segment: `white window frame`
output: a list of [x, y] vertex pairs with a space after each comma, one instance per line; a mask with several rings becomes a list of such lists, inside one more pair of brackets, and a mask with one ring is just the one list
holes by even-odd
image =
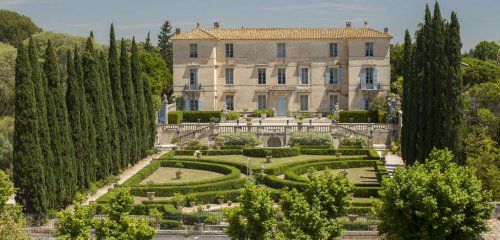
[[[310, 73], [309, 68], [305, 67], [301, 68], [299, 68], [299, 83], [302, 85], [306, 85], [310, 84], [309, 77], [310, 77], [309, 75]], [[305, 74], [302, 72], [304, 71], [308, 72]], [[306, 81], [303, 80], [305, 79]]]
[[286, 84], [286, 68], [278, 68], [278, 84]]
[[[258, 95], [258, 109], [266, 109], [267, 107], [267, 99], [266, 95]], [[263, 102], [262, 100], [263, 98]]]
[[365, 42], [365, 57], [373, 57], [374, 55], [374, 42]]
[[196, 43], [190, 43], [189, 48], [189, 57], [192, 58], [196, 58], [198, 57], [198, 53], [197, 48], [198, 44]]
[[374, 71], [374, 67], [365, 67], [365, 81], [367, 88], [371, 88], [368, 86], [373, 86], [374, 84], [374, 74], [373, 76]]
[[195, 111], [199, 110], [199, 100], [195, 99], [188, 100], [190, 101], [190, 109], [191, 111]]
[[[309, 95], [299, 95], [299, 107], [300, 111], [308, 111], [309, 109]], [[303, 99], [306, 102], [304, 103], [303, 104]], [[305, 104], [305, 108], [304, 106]]]
[[193, 68], [189, 69], [190, 74], [189, 77], [189, 85], [194, 86], [196, 86], [198, 83], [198, 69], [196, 68]]
[[225, 103], [228, 111], [229, 110], [234, 111], [234, 95], [226, 95], [225, 98]]
[[225, 81], [226, 85], [233, 85], [234, 83], [234, 68], [226, 68], [225, 71]]
[[226, 58], [230, 58], [234, 57], [234, 45], [232, 43], [229, 43], [225, 44], [225, 56]]
[[280, 58], [285, 58], [286, 56], [286, 44], [284, 43], [277, 43], [277, 57]]
[[266, 69], [264, 68], [259, 68], [258, 71], [258, 84], [261, 85], [265, 85], [266, 83]]

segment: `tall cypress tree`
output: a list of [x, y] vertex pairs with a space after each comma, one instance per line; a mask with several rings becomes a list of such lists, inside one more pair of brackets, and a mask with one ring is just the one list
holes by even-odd
[[104, 105], [106, 109], [106, 118], [108, 129], [109, 136], [109, 140], [111, 147], [111, 157], [112, 159], [110, 172], [114, 174], [118, 174], [121, 169], [121, 154], [120, 145], [119, 141], [120, 139], [115, 111], [111, 92], [111, 88], [108, 67], [108, 63], [105, 56], [103, 52], [100, 52], [99, 55], [100, 68], [101, 78], [101, 86], [103, 90], [104, 98]]
[[150, 32], [149, 30], [148, 32], [144, 46], [144, 50], [150, 52], [148, 51], [152, 51], [153, 50], [153, 46], [151, 45]]
[[132, 43], [131, 66], [131, 78], [133, 83], [134, 89], [134, 93], [136, 97], [136, 103], [137, 121], [136, 125], [137, 127], [137, 131], [138, 147], [140, 147], [140, 156], [145, 156], [146, 151], [148, 147], [146, 133], [148, 130], [147, 112], [147, 108], [144, 97], [144, 93], [141, 72], [140, 68], [139, 55], [136, 43], [134, 37]]
[[150, 84], [148, 78], [144, 73], [142, 76], [142, 81], [144, 85], [143, 87], [146, 106], [147, 112], [147, 129], [148, 147], [151, 148], [153, 147], [156, 139], [156, 134], [155, 115], [154, 108], [153, 97]]
[[74, 171], [75, 160], [72, 140], [64, 94], [61, 84], [57, 61], [54, 50], [50, 41], [48, 41], [45, 58], [44, 71], [48, 83], [47, 106], [47, 115], [51, 136], [52, 149], [56, 160], [56, 168], [59, 173], [55, 173], [58, 184], [57, 195], [60, 198], [59, 203], [63, 206], [70, 203], [76, 193], [76, 175]]
[[54, 159], [50, 143], [50, 132], [47, 119], [46, 98], [46, 90], [47, 88], [41, 67], [38, 61], [38, 55], [36, 45], [32, 38], [30, 38], [28, 50], [31, 67], [31, 74], [34, 87], [37, 104], [39, 133], [38, 133], [40, 145], [44, 159], [43, 165], [45, 176], [45, 186], [47, 190], [47, 208], [55, 208], [56, 197], [55, 182], [53, 171]]
[[136, 105], [135, 94], [131, 78], [131, 71], [129, 59], [124, 39], [122, 38], [121, 44], [120, 61], [121, 84], [122, 88], [123, 100], [125, 104], [125, 108], [127, 117], [128, 137], [130, 142], [130, 150], [129, 154], [131, 163], [135, 164], [137, 161], [139, 156], [137, 146], [138, 146], [137, 135]]
[[114, 29], [113, 24], [111, 24], [110, 31], [109, 63], [109, 71], [110, 81], [112, 92], [113, 101], [118, 127], [120, 137], [121, 155], [121, 164], [122, 168], [127, 166], [128, 163], [130, 163], [130, 143], [128, 137], [127, 116], [124, 103], [121, 84], [120, 67], [116, 44]]
[[24, 206], [24, 211], [28, 213], [44, 213], [47, 211], [46, 192], [44, 169], [43, 165], [44, 161], [38, 135], [39, 130], [38, 123], [38, 114], [34, 86], [31, 77], [31, 67], [27, 52], [22, 43], [18, 48], [18, 53], [16, 61], [16, 72], [15, 91], [16, 95], [15, 108], [14, 145], [13, 163], [14, 181], [15, 185], [19, 190], [16, 196], [17, 200]]
[[413, 156], [415, 145], [414, 130], [412, 129], [414, 126], [411, 116], [413, 116], [411, 104], [412, 104], [412, 87], [414, 83], [414, 74], [412, 70], [414, 65], [413, 58], [413, 46], [412, 42], [411, 37], [408, 30], [406, 30], [405, 35], [405, 39], [403, 53], [403, 69], [405, 69], [403, 73], [403, 91], [402, 104], [403, 116], [402, 143], [402, 151], [403, 159], [409, 159], [409, 156]]
[[74, 62], [75, 72], [79, 90], [80, 90], [79, 95], [81, 106], [81, 122], [84, 136], [82, 142], [85, 150], [81, 159], [77, 159], [83, 162], [84, 170], [85, 170], [84, 175], [85, 188], [90, 187], [91, 183], [97, 180], [96, 172], [97, 162], [98, 162], [96, 154], [97, 145], [96, 144], [96, 130], [93, 124], [92, 118], [86, 98], [84, 85], [82, 64], [80, 55], [77, 47], [75, 45], [74, 54]]
[[82, 59], [84, 86], [86, 94], [86, 98], [96, 131], [96, 136], [97, 148], [96, 154], [99, 160], [97, 164], [97, 179], [102, 179], [109, 175], [110, 163], [111, 162], [110, 147], [109, 141], [107, 137], [108, 136], [106, 120], [106, 115], [103, 102], [104, 98], [102, 88], [101, 90], [99, 67], [95, 52], [94, 53], [92, 38], [88, 37], [86, 45], [86, 48]]

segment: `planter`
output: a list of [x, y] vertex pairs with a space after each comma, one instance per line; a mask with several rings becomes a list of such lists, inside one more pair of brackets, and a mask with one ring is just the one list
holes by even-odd
[[247, 126], [251, 126], [253, 124], [251, 122], [247, 122]]
[[261, 118], [264, 119], [267, 117], [267, 113], [261, 113]]
[[272, 156], [266, 156], [266, 161], [267, 163], [271, 163]]
[[190, 207], [195, 207], [196, 206], [196, 202], [194, 201], [190, 201], [189, 204]]
[[243, 113], [243, 118], [247, 118], [248, 116], [248, 114], [247, 113]]
[[297, 123], [298, 126], [302, 126], [303, 123], [300, 119]]
[[368, 225], [368, 230], [371, 231], [376, 231], [377, 230], [377, 226], [375, 225]]
[[232, 201], [227, 201], [227, 205], [230, 206], [232, 205]]
[[340, 152], [336, 152], [338, 153], [335, 153], [336, 157], [340, 157], [342, 154]]
[[155, 192], [148, 192], [146, 193], [148, 200], [153, 200], [155, 197]]
[[210, 207], [210, 204], [206, 204], [206, 209], [210, 209], [211, 205]]
[[203, 223], [195, 223], [194, 226], [194, 230], [199, 231], [203, 231], [203, 225], [204, 227]]
[[357, 215], [351, 214], [353, 215], [348, 215], [348, 218], [350, 222], [356, 221], [358, 217], [358, 215]]
[[320, 119], [322, 118], [322, 113], [317, 113], [317, 118]]
[[221, 205], [224, 203], [224, 199], [220, 198], [218, 200], [218, 204]]
[[197, 158], [201, 158], [202, 154], [202, 152], [200, 151], [198, 151], [195, 153]]
[[182, 172], [179, 170], [177, 170], [176, 173], [176, 178], [179, 179], [182, 177]]

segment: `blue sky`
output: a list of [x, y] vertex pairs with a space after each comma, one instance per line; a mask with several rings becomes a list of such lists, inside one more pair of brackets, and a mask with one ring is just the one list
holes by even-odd
[[[268, 0], [245, 1], [241, 0], [145, 0], [139, 1], [121, 0], [0, 0], [0, 8], [14, 10], [30, 17], [43, 29], [79, 35], [87, 35], [90, 30], [94, 31], [97, 42], [107, 43], [109, 24], [114, 21], [118, 37], [135, 37], [143, 40], [150, 29], [154, 44], [161, 25], [166, 19], [170, 20], [175, 28], [179, 26], [183, 31], [193, 28], [198, 20], [205, 27], [212, 27], [214, 21], [220, 21], [222, 27], [343, 27], [346, 21], [351, 21], [354, 26], [362, 26], [364, 21], [368, 21], [369, 26], [379, 30], [388, 27], [393, 38], [392, 43], [401, 42], [407, 27], [412, 34], [423, 18], [425, 3], [429, 1], [433, 6], [434, 1], [414, 0], [349, 0], [337, 1], [315, 0], [290, 0], [286, 1]], [[440, 5], [443, 16], [449, 18], [451, 11], [457, 11], [461, 26], [463, 50], [467, 50], [482, 40], [500, 40], [500, 0], [440, 0]]]

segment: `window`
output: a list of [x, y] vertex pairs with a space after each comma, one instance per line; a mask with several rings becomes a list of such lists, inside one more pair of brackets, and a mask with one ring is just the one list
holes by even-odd
[[259, 95], [258, 98], [258, 109], [266, 109], [266, 96], [264, 95]]
[[199, 110], [198, 106], [199, 108], [198, 102], [200, 101], [196, 100], [190, 100], [190, 110], [194, 111]]
[[361, 104], [360, 109], [363, 110], [368, 110], [369, 108], [370, 103], [370, 99], [368, 98], [362, 98], [361, 100]]
[[330, 57], [335, 57], [339, 56], [336, 54], [338, 54], [337, 49], [337, 43], [330, 43], [329, 45], [329, 49]]
[[285, 47], [285, 43], [278, 43], [277, 46], [277, 56], [283, 58], [285, 57], [286, 48]]
[[278, 71], [278, 84], [286, 84], [286, 69], [284, 68], [279, 68]]
[[300, 95], [300, 111], [308, 111], [308, 95]]
[[226, 58], [230, 58], [231, 57], [232, 59], [233, 55], [233, 44], [226, 44], [225, 47], [225, 54]]
[[193, 86], [197, 85], [198, 79], [197, 80], [198, 74], [198, 69], [190, 69], [189, 84]]
[[366, 68], [365, 67], [365, 72], [366, 76], [365, 80], [367, 87], [368, 88], [374, 87], [373, 86], [373, 76], [374, 68], [370, 67]]
[[188, 55], [192, 58], [196, 58], [198, 57], [197, 50], [197, 45], [196, 43], [192, 43], [191, 45], [190, 43], [189, 50], [189, 54], [191, 55]]
[[234, 73], [234, 69], [232, 68], [226, 68], [225, 71], [225, 76], [226, 84], [232, 84], [234, 83], [233, 79]]
[[330, 95], [330, 109], [331, 111], [336, 109], [335, 108], [335, 107], [338, 103], [338, 95]]
[[368, 57], [372, 57], [374, 56], [373, 51], [374, 43], [372, 42], [366, 42], [365, 45], [365, 56]]
[[231, 110], [234, 111], [234, 96], [232, 95], [226, 95], [226, 102], [227, 110]]
[[258, 84], [266, 84], [266, 69], [258, 69]]
[[329, 84], [337, 84], [338, 82], [338, 69], [336, 68], [329, 68], [328, 81]]
[[308, 68], [300, 68], [299, 71], [300, 84], [309, 84], [308, 77], [309, 79], [309, 73]]

